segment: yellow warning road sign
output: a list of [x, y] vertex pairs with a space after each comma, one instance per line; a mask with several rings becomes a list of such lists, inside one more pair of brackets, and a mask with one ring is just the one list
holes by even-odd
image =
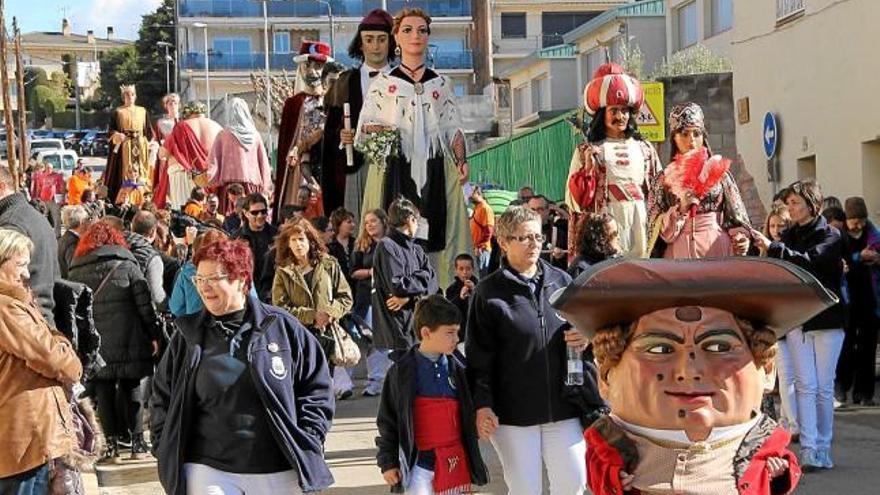
[[643, 137], [648, 140], [654, 142], [663, 142], [666, 140], [665, 131], [665, 119], [664, 90], [663, 83], [657, 82], [650, 82], [642, 84], [645, 95], [644, 101], [637, 117], [638, 128]]

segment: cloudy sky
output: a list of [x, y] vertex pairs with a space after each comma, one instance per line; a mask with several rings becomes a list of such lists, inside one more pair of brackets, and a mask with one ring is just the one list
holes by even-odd
[[87, 30], [92, 29], [98, 37], [106, 36], [106, 26], [113, 26], [118, 38], [135, 39], [142, 15], [153, 10], [160, 4], [162, 0], [6, 0], [6, 17], [9, 27], [13, 16], [17, 16], [22, 32], [39, 31], [60, 31], [62, 18], [66, 16], [71, 21], [74, 33], [85, 34]]

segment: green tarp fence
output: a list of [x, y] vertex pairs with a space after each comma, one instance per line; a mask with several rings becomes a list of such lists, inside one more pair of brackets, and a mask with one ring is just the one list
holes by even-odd
[[581, 134], [566, 120], [573, 112], [547, 122], [532, 130], [516, 135], [511, 139], [483, 149], [469, 156], [470, 176], [472, 182], [495, 184], [505, 189], [516, 191], [527, 185], [532, 186], [537, 194], [542, 194], [553, 200], [563, 199], [571, 159], [574, 149], [582, 140]]

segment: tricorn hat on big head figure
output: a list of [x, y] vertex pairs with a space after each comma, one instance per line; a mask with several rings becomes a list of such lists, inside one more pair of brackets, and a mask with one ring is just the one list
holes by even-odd
[[303, 40], [300, 47], [299, 54], [294, 57], [294, 62], [301, 63], [307, 60], [312, 60], [320, 62], [333, 62], [331, 48], [329, 44], [321, 41]]
[[614, 325], [626, 325], [637, 321], [641, 316], [666, 308], [693, 306], [711, 307], [727, 311], [736, 316], [770, 328], [778, 338], [838, 302], [837, 297], [823, 286], [808, 272], [791, 263], [769, 258], [742, 257], [694, 259], [636, 259], [618, 258], [593, 265], [568, 286], [551, 297], [552, 306], [572, 325], [590, 338], [600, 329]]

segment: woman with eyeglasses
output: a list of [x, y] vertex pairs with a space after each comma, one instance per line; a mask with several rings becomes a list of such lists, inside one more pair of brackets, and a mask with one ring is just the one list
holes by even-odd
[[[181, 268], [176, 277], [173, 290], [168, 302], [169, 310], [173, 316], [178, 317], [201, 312], [204, 307], [202, 300], [192, 279], [196, 274], [196, 267], [192, 260], [188, 260]], [[192, 243], [192, 253], [197, 252], [202, 246], [229, 238], [224, 232], [214, 229], [209, 229], [198, 235]]]
[[496, 234], [505, 258], [501, 268], [478, 283], [472, 299], [467, 326], [466, 355], [468, 359], [468, 376], [477, 410], [476, 424], [481, 438], [490, 440], [499, 456], [509, 493], [524, 494], [542, 494], [542, 464], [546, 468], [552, 495], [584, 495], [587, 480], [585, 463], [586, 448], [580, 419], [582, 411], [564, 396], [567, 371], [567, 346], [582, 352], [587, 346], [586, 339], [558, 316], [550, 304], [551, 295], [571, 282], [569, 275], [540, 258], [543, 239], [540, 215], [528, 208], [516, 206], [506, 210], [496, 222]]
[[192, 278], [205, 307], [201, 312], [178, 318], [176, 331], [154, 377], [151, 404], [151, 424], [160, 480], [166, 493], [188, 495], [285, 493], [298, 494], [323, 490], [334, 482], [323, 455], [323, 445], [332, 420], [334, 408], [326, 359], [316, 340], [299, 321], [283, 309], [264, 304], [250, 292], [254, 262], [247, 243], [224, 239], [200, 247], [193, 259], [198, 271]]
[[80, 240], [69, 270], [69, 280], [86, 284], [94, 293], [93, 312], [95, 326], [101, 335], [100, 354], [107, 364], [90, 382], [94, 388], [100, 422], [107, 439], [107, 450], [102, 461], [115, 462], [119, 460], [119, 442], [131, 439], [131, 459], [141, 459], [147, 455], [148, 449], [143, 437], [141, 419], [142, 403], [136, 399], [136, 391], [142, 379], [152, 374], [154, 361], [159, 358], [159, 343], [162, 337], [146, 280], [122, 233], [105, 219], [90, 226]]
[[[297, 216], [285, 223], [275, 242], [276, 270], [272, 290], [272, 298], [273, 304], [288, 311], [316, 335], [324, 335], [331, 338], [321, 340], [332, 343], [331, 326], [336, 325], [343, 316], [351, 310], [353, 302], [352, 293], [344, 272], [336, 258], [327, 253], [327, 249], [321, 241], [318, 233], [310, 221], [301, 216]], [[340, 399], [349, 399], [352, 395], [350, 387], [346, 391], [343, 387], [338, 390]]]
[[[746, 254], [749, 247], [750, 220], [736, 183], [728, 169], [729, 161], [712, 154], [707, 138], [704, 115], [701, 107], [693, 103], [685, 103], [674, 106], [669, 116], [671, 139], [671, 162], [653, 184], [649, 202], [650, 232], [649, 252], [653, 257], [686, 258], [718, 257]], [[693, 177], [680, 175], [672, 170], [684, 170], [687, 162]], [[694, 188], [694, 177], [705, 185]], [[692, 169], [702, 163], [699, 170]]]

